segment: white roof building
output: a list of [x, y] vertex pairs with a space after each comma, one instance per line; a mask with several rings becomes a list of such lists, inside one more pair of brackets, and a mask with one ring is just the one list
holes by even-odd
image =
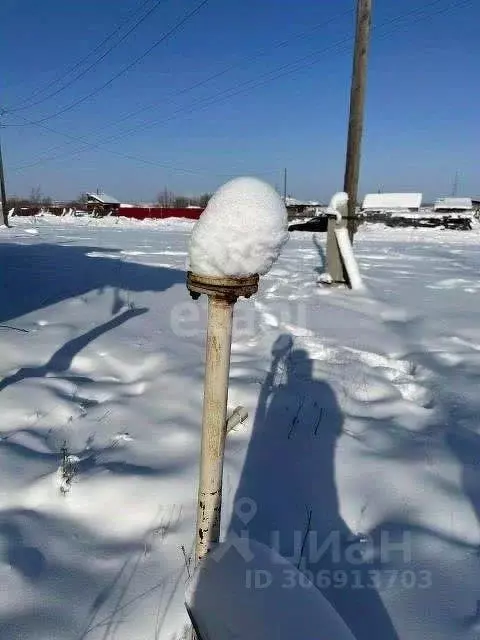
[[362, 210], [367, 211], [398, 211], [403, 210], [414, 211], [418, 211], [422, 205], [422, 193], [375, 193], [373, 194], [367, 194], [364, 199], [362, 206]]
[[462, 198], [452, 197], [447, 197], [445, 198], [441, 198], [436, 201], [434, 205], [434, 211], [471, 211], [473, 207], [472, 199], [463, 197]]
[[86, 194], [90, 202], [97, 202], [100, 204], [113, 204], [118, 205], [121, 203], [117, 199], [107, 194], [102, 192], [103, 193], [88, 193]]
[[314, 201], [301, 201], [297, 199], [287, 195], [286, 200], [286, 206], [321, 206], [321, 203]]

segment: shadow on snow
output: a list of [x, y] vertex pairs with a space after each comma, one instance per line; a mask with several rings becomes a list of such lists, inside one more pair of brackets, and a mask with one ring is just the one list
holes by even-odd
[[[2, 275], [0, 287], [0, 322], [4, 322], [74, 297], [96, 290], [101, 291], [109, 286], [116, 291], [123, 290], [139, 292], [146, 291], [164, 291], [176, 284], [185, 283], [185, 275], [182, 271], [124, 262], [118, 250], [85, 246], [65, 246], [47, 243], [32, 245], [9, 243], [0, 243], [0, 271]], [[119, 254], [118, 260], [104, 257], [95, 257], [87, 255], [95, 252]], [[112, 309], [112, 314], [116, 314], [122, 305], [117, 296]]]
[[[290, 335], [282, 335], [272, 348], [272, 366], [261, 390], [251, 438], [234, 505], [238, 505], [243, 500], [253, 501], [256, 511], [249, 521], [235, 508], [229, 528], [230, 533], [240, 535], [247, 530], [248, 536], [275, 549], [311, 578], [344, 620], [358, 640], [369, 640], [373, 637], [380, 637], [384, 640], [397, 640], [396, 631], [377, 591], [373, 588], [356, 588], [355, 582], [367, 584], [369, 570], [376, 569], [376, 561], [352, 564], [349, 560], [361, 546], [358, 536], [353, 535], [340, 515], [335, 478], [335, 449], [342, 429], [343, 417], [334, 392], [327, 382], [314, 379], [312, 361], [304, 350], [293, 349], [293, 341]], [[327, 552], [319, 557], [318, 550], [330, 535], [337, 544], [336, 558]], [[317, 578], [323, 573], [329, 577], [330, 584], [319, 586]], [[335, 584], [335, 575], [341, 576], [343, 585]]]
[[[138, 309], [129, 309], [108, 321], [81, 335], [74, 338], [66, 343], [54, 353], [48, 362], [41, 366], [20, 368], [16, 373], [3, 379], [0, 383], [0, 391], [15, 383], [28, 379], [45, 377], [49, 375], [61, 374], [68, 371], [74, 358], [91, 342], [103, 334], [119, 326], [130, 319], [146, 313], [149, 309], [143, 308]], [[72, 379], [78, 382], [93, 382], [91, 378], [76, 376], [63, 376], [64, 379]]]

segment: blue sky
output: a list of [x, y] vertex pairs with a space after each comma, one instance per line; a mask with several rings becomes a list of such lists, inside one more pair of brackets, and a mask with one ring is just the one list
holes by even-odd
[[[327, 199], [343, 186], [343, 179], [354, 23], [354, 1], [272, 0], [209, 0], [182, 28], [129, 70], [96, 95], [58, 116], [50, 117], [101, 86], [147, 50], [201, 0], [163, 0], [148, 18], [93, 69], [54, 97], [47, 97], [93, 62], [155, 4], [155, 0], [2, 0], [0, 9], [2, 74], [0, 80], [0, 104], [6, 111], [2, 133], [8, 194], [26, 194], [39, 185], [45, 194], [61, 200], [98, 187], [126, 201], [152, 201], [165, 186], [178, 194], [194, 194], [213, 190], [233, 175], [258, 175], [282, 190], [283, 168], [288, 167], [288, 192], [297, 197]], [[458, 170], [460, 195], [480, 195], [479, 149], [480, 145], [478, 72], [480, 5], [476, 0], [401, 0], [374, 0], [374, 9], [360, 191], [420, 190], [427, 199], [450, 194]], [[122, 22], [119, 33], [72, 73], [69, 69], [87, 55]], [[63, 76], [63, 81], [44, 87]]]

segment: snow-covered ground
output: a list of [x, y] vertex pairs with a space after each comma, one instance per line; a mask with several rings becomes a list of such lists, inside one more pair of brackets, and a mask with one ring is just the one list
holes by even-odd
[[[225, 467], [223, 529], [231, 534], [243, 532], [276, 549], [307, 574], [334, 605], [358, 640], [474, 640], [480, 636], [480, 423], [480, 251], [480, 230], [391, 229], [365, 224], [355, 239], [355, 250], [368, 293], [323, 289], [316, 284], [324, 258], [325, 235], [293, 232], [278, 262], [261, 280], [259, 294], [236, 305], [229, 405], [245, 405], [250, 419], [228, 437]], [[192, 222], [43, 217], [12, 220], [13, 229], [0, 229], [0, 487], [0, 640], [179, 640], [185, 633], [184, 592], [193, 542], [201, 414], [206, 300], [192, 301], [185, 286], [185, 267]], [[326, 539], [335, 553], [317, 553]]]

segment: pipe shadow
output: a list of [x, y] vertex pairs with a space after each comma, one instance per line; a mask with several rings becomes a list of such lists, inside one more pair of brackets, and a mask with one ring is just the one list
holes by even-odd
[[[148, 311], [147, 307], [137, 309], [129, 309], [108, 321], [81, 335], [67, 342], [59, 349], [54, 353], [48, 362], [41, 366], [35, 367], [24, 367], [20, 369], [14, 374], [3, 379], [0, 383], [0, 391], [14, 384], [27, 379], [45, 377], [52, 374], [61, 374], [67, 371], [70, 367], [75, 356], [81, 352], [87, 345], [100, 336], [130, 320], [130, 319], [144, 314]], [[94, 382], [90, 379], [84, 376], [73, 379], [85, 382]]]

